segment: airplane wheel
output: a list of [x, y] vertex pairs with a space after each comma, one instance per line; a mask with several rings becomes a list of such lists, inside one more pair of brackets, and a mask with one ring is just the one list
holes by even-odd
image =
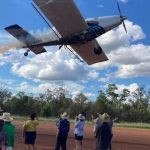
[[94, 48], [94, 52], [96, 55], [100, 55], [102, 52], [102, 50], [99, 46], [98, 48]]
[[26, 52], [25, 51], [24, 56], [28, 56], [28, 52]]

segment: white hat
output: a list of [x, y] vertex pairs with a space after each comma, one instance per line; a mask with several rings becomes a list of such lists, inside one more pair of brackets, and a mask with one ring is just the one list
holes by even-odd
[[67, 119], [68, 115], [65, 111], [64, 113], [60, 115], [62, 119], [66, 119], [65, 118]]
[[79, 114], [78, 117], [78, 119], [84, 120], [86, 118], [81, 114]]
[[5, 112], [5, 114], [4, 112], [2, 116], [0, 116], [0, 119], [4, 120], [6, 122], [11, 122], [13, 119], [10, 114], [10, 113]]

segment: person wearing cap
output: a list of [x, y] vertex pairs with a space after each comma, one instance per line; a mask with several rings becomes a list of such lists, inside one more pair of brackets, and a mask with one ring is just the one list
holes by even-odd
[[33, 145], [35, 145], [36, 135], [36, 129], [39, 124], [36, 113], [32, 113], [30, 116], [30, 120], [26, 121], [23, 126], [23, 136], [25, 140], [25, 144], [27, 145], [27, 150], [30, 150], [30, 146], [32, 150], [35, 150], [35, 146]]
[[74, 126], [75, 128], [74, 133], [75, 137], [75, 141], [76, 145], [74, 150], [81, 150], [82, 148], [82, 143], [84, 132], [85, 120], [85, 116], [84, 118], [83, 114], [79, 114], [77, 118], [78, 118], [76, 121], [76, 122]]
[[68, 133], [70, 129], [70, 122], [68, 120], [68, 115], [65, 111], [62, 115], [61, 113], [61, 119], [58, 126], [56, 127], [58, 127], [57, 140], [55, 150], [60, 150], [61, 147], [61, 150], [67, 150], [66, 141], [67, 143]]
[[110, 125], [109, 126], [110, 119], [109, 115], [106, 113], [104, 113], [101, 117], [103, 123], [102, 124], [99, 128], [97, 132], [97, 136], [100, 136], [100, 140], [99, 142], [100, 148], [99, 146], [98, 150], [108, 150], [110, 148], [110, 144], [112, 135]]
[[5, 132], [3, 131], [4, 121], [5, 120], [0, 119], [0, 150], [5, 150], [6, 148], [7, 140], [7, 136]]
[[12, 118], [10, 113], [7, 112], [3, 113], [3, 114], [0, 119], [4, 120], [4, 123], [3, 130], [7, 135], [7, 137], [6, 150], [13, 150], [15, 141], [16, 128], [15, 127], [11, 122], [13, 121], [13, 118]]

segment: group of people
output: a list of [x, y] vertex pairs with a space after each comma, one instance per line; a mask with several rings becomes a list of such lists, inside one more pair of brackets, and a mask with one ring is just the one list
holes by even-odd
[[[93, 122], [94, 120], [94, 125], [93, 134], [96, 139], [96, 149], [94, 150], [111, 150], [111, 140], [113, 135], [112, 130], [113, 122], [114, 122], [107, 113], [103, 113], [105, 114], [96, 114], [92, 116]], [[11, 113], [3, 113], [3, 114], [0, 118], [0, 150], [13, 150], [16, 130], [14, 125], [11, 123], [13, 119], [10, 114]], [[56, 121], [57, 133], [57, 138], [56, 143], [55, 150], [67, 150], [67, 141], [68, 135], [70, 128], [70, 122], [68, 116], [69, 115], [65, 112], [60, 115], [60, 118]], [[30, 119], [26, 121], [23, 125], [23, 132], [24, 142], [26, 145], [26, 150], [35, 150], [36, 131], [36, 127], [40, 124], [39, 123], [36, 113], [32, 113], [30, 116]], [[75, 147], [74, 150], [81, 150], [82, 148], [82, 142], [84, 138], [85, 117], [84, 113], [82, 112], [77, 115], [75, 119], [74, 128]]]
[[[11, 116], [11, 114], [7, 112], [4, 112], [0, 118], [0, 150], [13, 150], [15, 141], [16, 128], [15, 127], [12, 123], [13, 119]], [[39, 123], [35, 112], [30, 115], [30, 119], [23, 124], [23, 132], [24, 142], [26, 145], [26, 150], [31, 150], [29, 149], [35, 150], [34, 143], [35, 145], [36, 135], [36, 128]], [[0, 111], [2, 111], [1, 108]]]
[[111, 142], [113, 134], [112, 129], [114, 121], [118, 120], [117, 119], [117, 118], [114, 119], [110, 118], [110, 116], [106, 113], [102, 114], [96, 114], [93, 116], [93, 120], [95, 124], [94, 127], [93, 132], [96, 139], [96, 150], [110, 150], [112, 149], [111, 144]]
[[[68, 115], [65, 111], [62, 115], [61, 113], [60, 119], [56, 122], [56, 124], [58, 128], [57, 136], [57, 140], [55, 150], [60, 150], [61, 147], [61, 150], [65, 150], [67, 149], [66, 145], [69, 129], [70, 131], [70, 123], [68, 119]], [[82, 148], [82, 143], [84, 132], [85, 121], [85, 117], [82, 113], [75, 117], [76, 121], [74, 125], [75, 129], [74, 131], [75, 143], [75, 149], [73, 150], [81, 150]]]
[[[96, 149], [94, 150], [111, 150], [111, 142], [113, 134], [112, 132], [113, 122], [117, 119], [111, 119], [109, 115], [106, 113], [102, 114], [97, 114], [92, 117], [93, 120], [95, 124], [94, 125], [93, 133], [95, 138], [96, 138]], [[66, 145], [68, 134], [70, 127], [70, 123], [68, 119], [68, 116], [66, 112], [64, 112], [60, 117], [60, 118], [56, 123], [57, 128], [58, 126], [57, 140], [55, 150], [60, 150], [61, 147], [61, 150], [67, 150]], [[82, 143], [84, 135], [85, 117], [83, 113], [80, 113], [76, 118], [74, 126], [74, 130], [75, 146], [74, 150], [81, 150], [82, 148]]]

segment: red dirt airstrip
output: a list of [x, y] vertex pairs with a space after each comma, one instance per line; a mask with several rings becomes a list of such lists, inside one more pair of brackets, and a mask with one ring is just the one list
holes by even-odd
[[[112, 144], [113, 145], [112, 150], [150, 150], [150, 130], [146, 129], [140, 129], [126, 128], [122, 128], [114, 127], [113, 132], [114, 134]], [[57, 127], [56, 129], [55, 123], [49, 122], [40, 122], [40, 125], [38, 126], [37, 135], [36, 146], [36, 150], [54, 150], [54, 148], [56, 140], [56, 133]], [[93, 125], [89, 125], [88, 123], [85, 128], [85, 134], [83, 144], [83, 150], [94, 150], [95, 146], [95, 140], [93, 136], [92, 131]], [[15, 121], [14, 123], [16, 126], [17, 133], [16, 136], [15, 150], [25, 150], [25, 147], [23, 141], [22, 132], [22, 128], [23, 122], [21, 121]], [[74, 139], [73, 130], [73, 126], [72, 124], [71, 129], [69, 134], [68, 143], [68, 150], [73, 150], [74, 148]]]

